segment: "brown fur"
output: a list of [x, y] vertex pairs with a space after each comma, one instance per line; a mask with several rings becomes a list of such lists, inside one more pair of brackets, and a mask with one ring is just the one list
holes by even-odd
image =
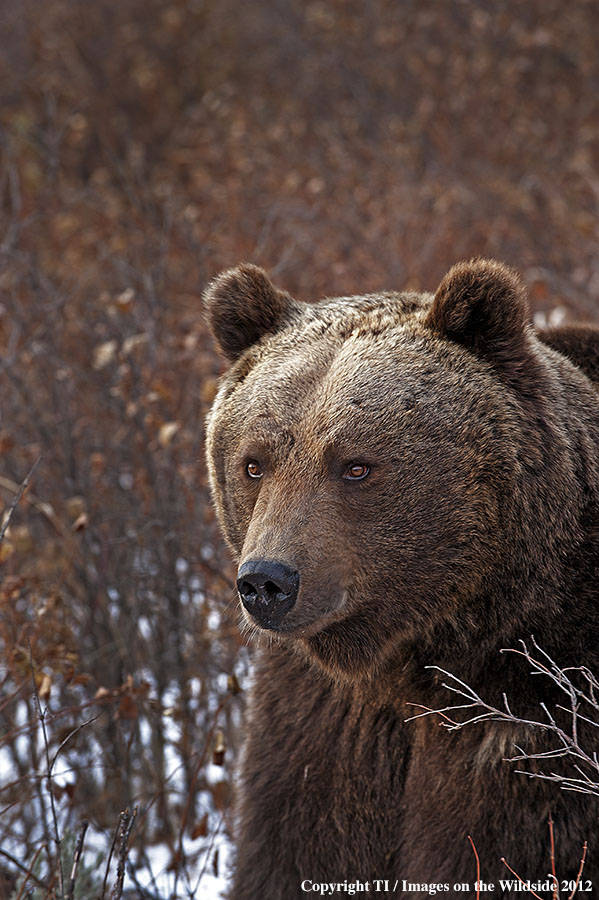
[[[299, 304], [272, 286], [262, 271], [246, 266], [221, 275], [205, 295], [216, 339], [233, 364], [223, 381], [208, 422], [208, 461], [214, 497], [225, 535], [237, 561], [273, 559], [300, 573], [298, 600], [274, 630], [262, 631], [245, 616], [259, 643], [238, 798], [238, 845], [233, 900], [291, 900], [304, 896], [300, 883], [404, 878], [413, 882], [474, 882], [476, 864], [466, 835], [474, 837], [486, 881], [506, 877], [501, 855], [525, 878], [541, 878], [549, 869], [547, 818], [551, 809], [555, 822], [557, 870], [561, 878], [575, 878], [583, 839], [590, 841], [585, 874], [599, 885], [598, 802], [519, 775], [503, 759], [515, 740], [533, 750], [544, 747], [542, 732], [517, 733], [502, 723], [488, 723], [449, 733], [432, 717], [406, 723], [414, 702], [438, 709], [450, 701], [431, 665], [448, 669], [498, 706], [504, 690], [521, 716], [539, 717], [541, 700], [551, 705], [561, 701], [515, 657], [498, 651], [532, 635], [563, 666], [584, 664], [599, 669], [597, 600], [599, 449], [599, 399], [590, 377], [597, 375], [599, 332], [558, 330], [539, 339], [529, 324], [525, 293], [517, 274], [495, 262], [475, 261], [453, 267], [434, 296], [393, 293]], [[342, 477], [353, 462], [371, 466], [368, 478], [353, 484]], [[259, 462], [262, 478], [248, 478], [247, 461]]]
[[546, 330], [539, 333], [541, 340], [549, 346], [557, 350], [582, 369], [594, 382], [599, 383], [599, 342], [597, 338], [597, 327], [582, 324], [575, 324]]

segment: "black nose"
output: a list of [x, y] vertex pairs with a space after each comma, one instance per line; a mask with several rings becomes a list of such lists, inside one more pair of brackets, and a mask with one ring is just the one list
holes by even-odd
[[300, 577], [298, 572], [283, 563], [258, 559], [244, 562], [238, 572], [237, 586], [241, 600], [245, 608], [263, 628], [276, 628], [284, 616], [295, 604], [298, 592]]

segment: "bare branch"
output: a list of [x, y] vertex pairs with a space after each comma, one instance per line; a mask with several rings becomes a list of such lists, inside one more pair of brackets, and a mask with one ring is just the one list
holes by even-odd
[[59, 830], [56, 808], [52, 786], [52, 763], [50, 759], [50, 751], [46, 725], [46, 715], [49, 709], [42, 710], [40, 699], [35, 676], [35, 670], [31, 648], [30, 644], [30, 661], [33, 684], [33, 691], [38, 712], [38, 718], [41, 724], [46, 762], [46, 781], [50, 802], [54, 832], [54, 839], [57, 849], [57, 867], [59, 879], [60, 897], [64, 899], [64, 878], [62, 864], [62, 843]]
[[40, 454], [21, 484], [18, 491], [15, 495], [6, 513], [3, 518], [3, 522], [0, 528], [0, 544], [1, 544], [9, 527], [11, 519], [37, 468], [42, 458]]
[[[532, 635], [533, 655], [524, 641], [520, 641], [522, 649], [504, 649], [500, 652], [510, 652], [523, 657], [531, 665], [531, 674], [548, 677], [569, 699], [568, 705], [555, 704], [555, 709], [566, 714], [571, 722], [566, 729], [557, 721], [553, 711], [543, 701], [539, 704], [545, 719], [537, 720], [521, 717], [512, 711], [506, 694], [502, 694], [504, 709], [500, 709], [486, 702], [470, 686], [453, 674], [437, 666], [427, 667], [441, 673], [447, 679], [441, 683], [444, 688], [466, 702], [434, 709], [413, 703], [407, 704], [423, 711], [405, 720], [407, 721], [432, 715], [441, 717], [443, 726], [452, 732], [480, 722], [500, 721], [543, 731], [555, 740], [556, 745], [540, 752], [531, 752], [515, 745], [516, 754], [506, 760], [510, 762], [557, 759], [571, 759], [575, 775], [517, 770], [521, 774], [558, 783], [562, 789], [599, 796], [599, 760], [596, 749], [588, 752], [581, 746], [579, 732], [580, 722], [599, 728], [599, 698], [596, 693], [599, 683], [595, 675], [584, 666], [561, 669], [548, 653], [540, 647]], [[579, 675], [589, 688], [582, 691], [575, 683], [573, 677]], [[477, 711], [461, 720], [454, 715], [465, 710]]]
[[138, 806], [131, 812], [128, 808], [120, 814], [119, 825], [119, 856], [117, 870], [117, 876], [111, 896], [111, 900], [121, 900], [122, 895], [128, 850], [128, 845], [129, 839], [138, 811]]
[[73, 859], [73, 863], [69, 883], [67, 894], [67, 900], [73, 900], [78, 867], [82, 853], [86, 833], [88, 827], [88, 823], [85, 819], [82, 823], [77, 842]]

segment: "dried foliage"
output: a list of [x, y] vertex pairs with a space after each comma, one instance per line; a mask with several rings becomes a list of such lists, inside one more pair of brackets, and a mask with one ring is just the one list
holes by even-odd
[[[0, 517], [0, 685], [0, 837], [9, 893], [22, 876], [41, 898], [70, 895], [69, 872], [84, 818], [108, 851], [123, 810], [139, 808], [125, 847], [132, 878], [158, 842], [170, 846], [173, 895], [193, 896], [191, 872], [213, 867], [215, 835], [227, 827], [232, 763], [240, 741], [239, 719], [246, 662], [236, 631], [231, 576], [208, 499], [203, 460], [203, 422], [220, 369], [200, 315], [199, 288], [217, 269], [247, 259], [267, 267], [275, 278], [304, 299], [328, 293], [408, 287], [432, 289], [453, 260], [478, 254], [498, 256], [523, 271], [537, 312], [596, 317], [599, 292], [597, 245], [599, 115], [596, 98], [598, 9], [593, 0], [427, 4], [412, 0], [240, 3], [229, 0], [23, 0], [0, 5]], [[119, 837], [104, 895], [118, 888]]]

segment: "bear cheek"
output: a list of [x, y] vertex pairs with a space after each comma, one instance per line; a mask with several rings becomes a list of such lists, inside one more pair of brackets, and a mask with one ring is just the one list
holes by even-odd
[[408, 467], [404, 465], [402, 474], [389, 489], [388, 499], [379, 494], [375, 512], [362, 522], [354, 515], [354, 547], [360, 547], [360, 553], [345, 557], [350, 586], [346, 606], [348, 616], [368, 608], [372, 617], [376, 617], [397, 632], [411, 634], [417, 629], [427, 629], [436, 623], [454, 615], [460, 598], [470, 597], [494, 564], [497, 556], [497, 507], [482, 484], [473, 490], [457, 461], [447, 477], [440, 477], [430, 470], [422, 480], [410, 476]]
[[217, 491], [213, 491], [217, 508], [218, 517], [225, 537], [235, 562], [239, 563], [243, 555], [243, 549], [252, 518], [252, 503], [245, 493], [236, 488], [234, 479], [228, 479]]

